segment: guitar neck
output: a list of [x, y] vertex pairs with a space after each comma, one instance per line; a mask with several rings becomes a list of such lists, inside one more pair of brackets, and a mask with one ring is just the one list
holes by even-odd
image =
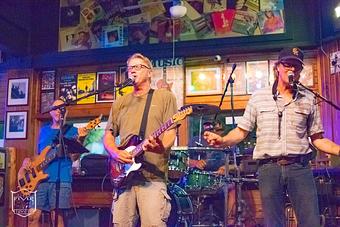
[[[163, 124], [162, 124], [160, 128], [155, 131], [150, 135], [155, 138], [159, 137], [162, 133], [163, 133], [169, 128], [173, 125], [174, 122], [173, 119], [170, 119]], [[135, 149], [133, 151], [131, 155], [134, 157], [139, 156], [143, 151], [142, 145], [145, 140], [144, 141], [137, 145]]]
[[58, 151], [58, 149], [56, 148], [51, 148], [51, 149], [46, 155], [43, 159], [43, 161], [37, 165], [36, 169], [39, 171], [43, 170], [52, 160], [56, 158]]

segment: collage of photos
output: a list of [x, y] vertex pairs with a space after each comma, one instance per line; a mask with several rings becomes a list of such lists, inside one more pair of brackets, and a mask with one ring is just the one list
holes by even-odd
[[[82, 73], [60, 72], [59, 74], [57, 93], [58, 97], [70, 104], [87, 104], [111, 102], [117, 99], [118, 97], [123, 96], [133, 91], [133, 86], [128, 86], [121, 89], [118, 86], [128, 79], [128, 75], [126, 72], [126, 67], [121, 66], [117, 70], [86, 73]], [[151, 86], [153, 89], [166, 88], [172, 91], [176, 94], [178, 105], [182, 107], [184, 94], [183, 85], [184, 75], [183, 58], [175, 58], [175, 60], [169, 59], [158, 59], [152, 61], [154, 66], [154, 76], [152, 77]], [[43, 88], [41, 91], [41, 112], [43, 112], [49, 108], [54, 99], [54, 89], [45, 91]], [[44, 71], [41, 75], [51, 74], [52, 71]], [[44, 80], [48, 80], [43, 76]], [[43, 106], [46, 106], [44, 110]]]
[[182, 41], [258, 35], [277, 34], [285, 33], [284, 5], [282, 0], [247, 0], [243, 1], [223, 0], [182, 0], [182, 5], [186, 7], [187, 12], [184, 17], [175, 19], [171, 17], [169, 9], [173, 5], [172, 1], [166, 0], [60, 0], [60, 9], [59, 50], [62, 51], [117, 47], [131, 45], [166, 43], [177, 41]]

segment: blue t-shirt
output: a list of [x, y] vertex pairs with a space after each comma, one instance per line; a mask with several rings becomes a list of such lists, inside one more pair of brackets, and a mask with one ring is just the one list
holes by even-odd
[[[58, 174], [57, 175], [58, 165], [58, 161], [60, 161], [60, 182], [72, 182], [72, 162], [70, 158], [68, 157], [62, 157], [58, 158], [58, 157], [49, 163], [49, 165], [45, 168], [44, 172], [49, 175], [47, 182], [56, 182]], [[55, 129], [51, 128], [51, 124], [42, 127], [40, 131], [40, 134], [38, 146], [38, 154], [42, 153], [41, 152], [45, 147], [51, 145], [56, 139], [58, 142], [59, 129]], [[64, 136], [65, 137], [71, 139], [73, 139], [77, 137], [78, 133], [78, 129], [72, 126], [71, 126]]]

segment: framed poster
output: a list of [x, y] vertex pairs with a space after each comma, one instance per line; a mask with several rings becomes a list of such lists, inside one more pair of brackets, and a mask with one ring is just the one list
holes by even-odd
[[[96, 88], [96, 73], [79, 73], [77, 79], [77, 104], [88, 104], [95, 103], [95, 95], [91, 95], [90, 94], [94, 92]], [[90, 95], [89, 97], [85, 97], [89, 95]]]
[[273, 84], [275, 80], [274, 69], [275, 63], [278, 61], [276, 60], [269, 60], [269, 85], [273, 85]]
[[0, 148], [0, 172], [5, 172], [6, 168], [6, 149], [2, 148]]
[[266, 87], [269, 84], [268, 80], [269, 76], [268, 69], [268, 62], [267, 60], [265, 61], [251, 61], [246, 63], [247, 74], [246, 79], [247, 77], [247, 94], [251, 94], [258, 89]]
[[18, 112], [7, 112], [6, 115], [6, 129], [5, 138], [8, 139], [26, 139], [27, 137], [27, 127], [28, 123], [27, 121], [28, 111], [22, 111]]
[[[314, 85], [314, 72], [313, 63], [313, 59], [305, 59], [304, 62], [303, 70], [301, 71], [299, 80], [302, 84], [306, 86], [311, 87]], [[315, 64], [316, 66], [316, 63]]]
[[41, 90], [43, 91], [48, 90], [55, 89], [55, 71], [43, 71], [41, 74]]
[[61, 75], [59, 83], [59, 97], [67, 102], [71, 103], [75, 101], [77, 97], [77, 74], [75, 73], [66, 73], [62, 75]]
[[40, 105], [40, 112], [43, 113], [48, 112], [50, 109], [55, 99], [55, 92], [53, 91], [48, 91], [44, 92], [41, 92]]
[[[128, 79], [127, 67], [126, 66], [122, 66], [121, 68], [120, 66], [120, 72], [118, 76], [116, 76], [115, 85], [116, 86], [118, 86], [122, 83]], [[115, 98], [117, 98], [121, 96], [123, 96], [132, 92], [133, 90], [133, 86], [128, 86], [126, 87], [121, 89], [117, 88], [115, 92]]]
[[[96, 102], [112, 102], [115, 98], [115, 81], [117, 74], [116, 76], [116, 71], [111, 71], [109, 72], [97, 72], [97, 89], [101, 92], [97, 95], [96, 96]], [[104, 91], [105, 89], [105, 93], [100, 91]]]
[[29, 78], [18, 78], [16, 79], [9, 79], [8, 82], [7, 106], [22, 105], [27, 105], [28, 103], [28, 98]]
[[5, 178], [6, 180], [5, 175], [6, 177], [5, 173], [0, 173], [0, 207], [3, 206], [4, 206], [5, 196]]
[[200, 95], [221, 94], [222, 92], [222, 82], [221, 67], [217, 66], [216, 67], [196, 68], [187, 68], [186, 73], [186, 94], [189, 95]]
[[[236, 67], [234, 72], [233, 73], [232, 78], [234, 79], [233, 90], [234, 88], [233, 93], [235, 95], [243, 95], [247, 93], [246, 88], [246, 71], [245, 62], [236, 62]], [[223, 91], [229, 78], [231, 71], [232, 73], [232, 68], [233, 64], [229, 63], [227, 64], [226, 64], [224, 76], [223, 75], [224, 86]], [[231, 93], [231, 88], [229, 84], [226, 95], [230, 95]]]

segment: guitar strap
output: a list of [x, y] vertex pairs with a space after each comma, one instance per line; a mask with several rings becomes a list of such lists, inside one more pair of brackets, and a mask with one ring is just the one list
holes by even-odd
[[154, 91], [155, 90], [151, 88], [148, 93], [148, 94], [145, 106], [144, 111], [140, 128], [139, 133], [139, 137], [142, 141], [145, 137], [145, 133], [146, 127], [149, 111], [152, 98]]

